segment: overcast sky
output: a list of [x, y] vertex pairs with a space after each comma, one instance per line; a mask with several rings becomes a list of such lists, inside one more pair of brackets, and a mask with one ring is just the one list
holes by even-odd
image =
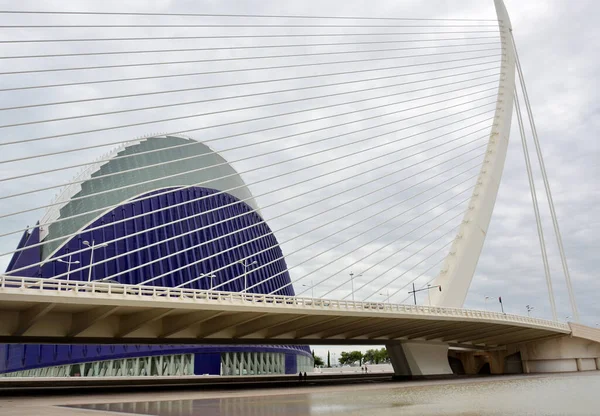
[[[600, 226], [597, 213], [600, 202], [600, 147], [597, 134], [599, 125], [597, 104], [600, 34], [596, 20], [600, 7], [595, 1], [528, 1], [506, 0], [541, 141], [582, 321], [590, 325], [600, 322], [600, 308], [597, 301], [600, 286], [596, 264]], [[464, 307], [499, 310], [498, 301], [484, 302], [485, 296], [502, 296], [506, 312], [526, 314], [525, 304], [534, 307], [533, 316], [551, 318], [547, 292], [520, 141], [513, 116], [513, 130], [500, 191], [480, 261]], [[255, 14], [494, 19], [493, 1], [441, 0], [409, 1], [387, 0], [377, 1], [174, 1], [139, 1], [94, 3], [85, 1], [43, 1], [43, 9]], [[0, 96], [0, 106], [5, 107], [30, 103], [99, 97], [129, 92], [180, 88], [190, 85], [188, 81], [163, 80], [140, 82], [134, 87], [110, 84], [70, 90], [52, 89], [41, 95], [36, 91]], [[186, 100], [198, 100], [198, 94], [190, 93], [154, 99], [95, 103], [79, 106], [42, 107], [29, 112], [0, 114], [1, 123], [44, 119]], [[34, 137], [103, 127], [107, 121], [114, 125], [179, 115], [189, 112], [180, 107], [137, 115], [128, 114], [108, 119], [98, 118], [17, 129], [3, 129], [8, 139]], [[328, 276], [339, 272], [338, 281], [349, 272], [347, 267], [360, 259], [359, 253], [374, 253], [388, 240], [380, 239], [360, 251], [344, 255], [377, 234], [367, 234], [353, 246], [343, 246], [291, 272], [295, 280], [340, 255], [342, 259], [324, 270]], [[176, 122], [126, 129], [115, 132], [85, 136], [86, 144], [122, 141], [146, 135], [197, 128], [198, 120], [181, 120]], [[560, 320], [566, 320], [571, 314], [559, 257], [546, 206], [541, 203]], [[3, 77], [2, 88], [31, 84], [69, 82], [89, 76], [70, 73], [67, 77], [59, 74]], [[2, 154], [7, 158], [78, 146], [80, 138], [74, 137], [62, 141], [40, 142], [39, 146], [13, 146]], [[2, 194], [68, 181], [78, 170], [70, 170], [58, 174], [7, 184]], [[283, 246], [286, 253], [289, 266], [311, 257], [312, 251], [299, 249], [325, 235], [325, 229]], [[352, 269], [358, 273], [373, 266], [356, 284], [364, 284], [372, 277], [397, 264], [397, 256], [386, 263], [366, 259]], [[56, 190], [0, 205], [3, 213], [48, 203]], [[107, 151], [109, 147], [45, 161], [47, 167], [62, 166], [92, 160]], [[259, 204], [265, 206], [334, 179], [329, 177], [300, 187], [291, 187], [273, 196], [257, 197]], [[319, 146], [234, 164], [239, 171], [306, 153]], [[247, 183], [253, 183], [274, 174], [306, 165], [299, 161], [280, 168], [269, 168], [259, 173], [241, 174]], [[42, 212], [34, 212], [0, 223], [4, 230], [18, 230], [40, 218]], [[69, 33], [42, 29], [8, 32], [3, 37], [46, 38]], [[109, 73], [111, 78], [161, 74], [163, 69], [128, 68]], [[38, 165], [0, 165], [0, 176], [5, 177], [40, 169]], [[146, 43], [112, 44], [109, 49], [175, 48], [171, 43]], [[212, 131], [208, 138], [274, 125], [266, 122], [242, 127], [230, 127]], [[292, 177], [249, 187], [256, 196], [292, 182]], [[231, 83], [254, 79], [245, 73], [208, 77], [205, 82]], [[103, 65], [106, 58], [53, 61], [52, 65]], [[283, 149], [302, 142], [301, 138], [255, 148], [256, 154], [274, 149]], [[298, 235], [309, 224], [276, 233], [280, 243]], [[236, 116], [220, 115], [201, 119], [202, 126], [234, 120]], [[63, 44], [51, 49], [59, 53], [82, 52], [86, 47]], [[188, 107], [197, 113], [226, 108], [229, 103]], [[293, 208], [293, 204], [264, 210], [265, 218], [271, 218]], [[16, 245], [18, 234], [0, 241], [1, 252], [9, 251]], [[14, 67], [28, 69], [29, 62], [16, 63], [5, 60], [0, 65], [2, 73]], [[210, 143], [216, 151], [247, 142], [236, 140]], [[391, 280], [394, 276], [385, 276], [375, 282], [373, 300], [382, 300], [376, 289]], [[18, 5], [24, 10], [40, 10], [42, 2], [22, 1]], [[45, 20], [7, 20], [3, 24], [44, 24]], [[280, 94], [277, 99], [296, 99], [316, 92]], [[265, 72], [271, 78], [300, 73], [294, 70]], [[3, 54], [25, 54], [19, 47], [5, 44]], [[272, 229], [282, 228], [292, 220], [278, 219], [269, 223]], [[223, 153], [229, 161], [244, 157], [246, 151]], [[346, 284], [329, 296], [342, 297], [351, 293]], [[115, 36], [125, 29], [101, 29], [101, 36]], [[331, 71], [365, 68], [361, 65], [337, 65]], [[282, 89], [310, 85], [296, 82], [275, 86]], [[322, 285], [320, 295], [339, 286], [330, 282]], [[253, 111], [250, 117], [268, 116], [270, 109]], [[356, 125], [351, 130], [382, 123], [384, 119]], [[417, 282], [423, 283], [435, 276], [438, 266]], [[270, 98], [244, 100], [243, 105], [259, 104]], [[0, 9], [15, 9], [15, 2], [2, 1]], [[76, 32], [84, 36], [98, 36], [98, 29]], [[312, 170], [312, 175], [324, 173], [333, 167], [325, 166]], [[139, 57], [121, 57], [119, 63], [140, 61]], [[366, 103], [342, 108], [348, 111], [366, 108]], [[245, 88], [237, 93], [262, 91], [271, 88]], [[189, 136], [201, 141], [208, 137], [196, 131]], [[191, 59], [189, 55], [170, 55], [164, 59]], [[293, 127], [277, 133], [292, 134], [303, 129]], [[399, 247], [411, 239], [401, 239], [387, 248]], [[47, 47], [42, 45], [27, 52], [44, 53]], [[187, 65], [181, 71], [198, 71], [198, 65]], [[85, 23], [107, 24], [112, 21], [93, 19]], [[206, 91], [201, 98], [219, 97], [217, 93]], [[367, 206], [364, 215], [377, 213], [377, 209]], [[150, 32], [133, 29], [129, 34], [144, 35]], [[281, 108], [292, 111], [302, 108], [300, 104]], [[369, 84], [374, 87], [395, 81], [386, 80]], [[344, 199], [318, 204], [321, 209]], [[274, 49], [263, 54], [284, 54], [282, 50]], [[363, 161], [361, 154], [345, 163]], [[388, 155], [385, 164], [391, 164], [396, 155]], [[297, 43], [310, 43], [316, 40], [300, 38]], [[64, 24], [73, 24], [72, 20], [50, 20]], [[385, 93], [366, 92], [358, 98]], [[304, 212], [307, 217], [317, 212], [310, 208]], [[341, 236], [332, 236], [331, 244], [340, 241]], [[384, 155], [391, 149], [383, 149], [373, 154]], [[278, 123], [299, 121], [295, 119], [280, 119]], [[380, 113], [365, 110], [364, 117]], [[386, 165], [381, 172], [393, 172], [392, 168]], [[325, 123], [309, 125], [313, 128], [325, 127]], [[264, 45], [282, 40], [262, 40]], [[225, 53], [209, 55], [213, 57], [231, 56]], [[282, 63], [302, 63], [296, 58]], [[468, 179], [467, 173], [452, 183]], [[393, 298], [401, 302], [404, 291]], [[405, 276], [416, 276], [424, 267]], [[539, 179], [536, 183], [539, 192], [543, 188]], [[181, 47], [191, 47], [193, 43], [181, 43]], [[350, 212], [348, 207], [334, 215]], [[364, 149], [358, 145], [346, 151]], [[310, 163], [323, 161], [314, 156]], [[320, 93], [338, 92], [331, 88]], [[422, 132], [425, 127], [407, 131]], [[381, 66], [394, 64], [383, 60]], [[317, 202], [321, 194], [312, 197]], [[176, 34], [190, 34], [180, 30]]]

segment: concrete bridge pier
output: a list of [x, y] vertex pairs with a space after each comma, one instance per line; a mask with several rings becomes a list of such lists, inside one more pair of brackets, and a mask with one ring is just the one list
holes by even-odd
[[431, 342], [405, 341], [397, 343], [390, 343], [385, 345], [397, 378], [418, 378], [430, 376], [449, 375], [454, 374], [448, 362], [448, 352], [449, 348], [448, 344]]

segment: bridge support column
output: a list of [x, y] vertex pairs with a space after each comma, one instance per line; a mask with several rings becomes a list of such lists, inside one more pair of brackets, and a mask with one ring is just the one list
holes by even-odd
[[452, 375], [453, 373], [450, 367], [448, 357], [448, 345], [441, 343], [409, 341], [385, 345], [394, 370], [395, 376], [406, 378], [415, 378], [438, 375]]

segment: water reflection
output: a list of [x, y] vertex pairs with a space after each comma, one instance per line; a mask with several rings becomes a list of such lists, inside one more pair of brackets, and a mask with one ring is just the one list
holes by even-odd
[[391, 415], [448, 416], [511, 416], [516, 415], [543, 416], [566, 415], [582, 416], [600, 415], [600, 372], [582, 375], [473, 382], [407, 387], [400, 384], [384, 384], [362, 388], [357, 386], [339, 388], [333, 391], [327, 388], [312, 389], [304, 393], [262, 396], [259, 390], [246, 392], [248, 397], [229, 397], [225, 398], [157, 401], [131, 403], [91, 404], [77, 407], [90, 409], [142, 415], [165, 416], [258, 416], [285, 415], [293, 416], [308, 415], [351, 415], [386, 416]]

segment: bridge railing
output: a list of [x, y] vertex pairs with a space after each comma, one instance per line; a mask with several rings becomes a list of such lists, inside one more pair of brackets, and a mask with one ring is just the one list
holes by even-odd
[[21, 277], [1, 275], [0, 280], [0, 291], [7, 290], [34, 294], [42, 291], [45, 295], [54, 292], [76, 296], [82, 294], [96, 296], [112, 296], [130, 299], [174, 300], [174, 301], [227, 303], [240, 305], [255, 304], [283, 307], [289, 306], [310, 309], [354, 311], [358, 312], [371, 311], [417, 315], [424, 315], [450, 318], [454, 317], [465, 318], [486, 319], [531, 325], [536, 325], [559, 330], [570, 331], [569, 324], [530, 317], [479, 310], [420, 305], [397, 304], [381, 302], [369, 302], [262, 294], [218, 291], [154, 286], [130, 285], [97, 281], [87, 282], [83, 281]]

